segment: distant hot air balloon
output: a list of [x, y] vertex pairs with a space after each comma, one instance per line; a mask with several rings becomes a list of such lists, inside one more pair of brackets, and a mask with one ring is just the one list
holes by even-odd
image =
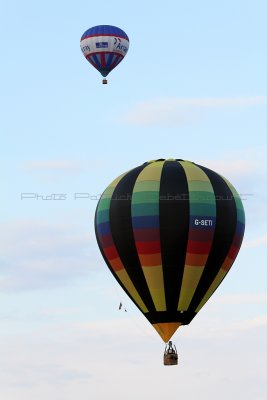
[[[121, 29], [117, 27], [109, 25], [99, 25], [89, 29], [82, 35], [80, 43], [81, 49], [85, 57], [101, 74], [104, 78], [120, 63], [127, 53], [129, 46], [129, 39], [126, 33]], [[106, 84], [107, 80], [103, 78], [103, 83]]]
[[[179, 326], [189, 324], [220, 284], [230, 269], [239, 251], [244, 234], [245, 218], [241, 199], [233, 186], [222, 176], [207, 168], [188, 161], [175, 159], [161, 160], [147, 162], [121, 175], [110, 184], [100, 198], [96, 211], [95, 222], [96, 235], [99, 247], [108, 267], [120, 285], [160, 335], [164, 342], [168, 342]], [[169, 350], [173, 350], [171, 341]]]

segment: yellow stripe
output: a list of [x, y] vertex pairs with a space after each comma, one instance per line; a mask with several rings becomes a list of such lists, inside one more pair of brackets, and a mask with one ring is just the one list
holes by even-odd
[[164, 281], [163, 276], [162, 265], [158, 266], [154, 266], [144, 267], [142, 268], [143, 270], [146, 281], [152, 298], [156, 309], [158, 311], [166, 311], [166, 304], [164, 286]]
[[128, 172], [128, 171], [122, 174], [111, 182], [111, 184], [107, 187], [110, 188], [115, 188], [120, 181]]
[[182, 283], [179, 301], [178, 306], [178, 310], [181, 311], [187, 310], [189, 306], [195, 291], [200, 279], [204, 269], [204, 266], [200, 267], [201, 266], [197, 266], [185, 265]]
[[189, 185], [190, 183], [190, 181], [198, 181], [209, 182], [210, 184], [210, 181], [208, 177], [203, 170], [202, 170], [196, 165], [190, 162], [180, 161], [181, 164], [185, 171], [188, 182]]
[[127, 290], [132, 297], [136, 303], [144, 313], [148, 312], [148, 310], [144, 303], [143, 302], [139, 294], [133, 284], [128, 274], [125, 269], [117, 271], [116, 272], [116, 276], [117, 274], [119, 280]]
[[101, 197], [100, 201], [100, 203], [102, 199], [109, 199], [111, 198], [115, 188], [123, 177], [125, 176], [127, 172], [122, 174], [121, 175], [111, 182], [111, 184], [106, 188]]
[[[160, 162], [153, 163], [146, 166], [140, 173], [137, 178], [136, 182], [145, 181], [160, 181], [161, 174], [164, 161], [160, 161]], [[135, 188], [133, 191], [134, 192]]]
[[159, 182], [156, 180], [145, 180], [140, 181], [138, 180], [135, 184], [134, 189], [134, 193], [142, 192], [147, 191], [158, 191], [159, 189]]

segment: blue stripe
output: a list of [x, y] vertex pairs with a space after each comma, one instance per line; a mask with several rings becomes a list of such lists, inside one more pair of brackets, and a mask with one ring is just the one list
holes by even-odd
[[243, 235], [244, 233], [245, 228], [245, 224], [243, 222], [237, 221], [236, 229], [236, 233], [240, 235]]
[[102, 67], [100, 60], [100, 58], [97, 54], [93, 54], [92, 56], [93, 60], [97, 65], [100, 70]]
[[151, 228], [158, 228], [159, 226], [159, 216], [157, 215], [153, 215], [155, 216], [149, 216], [145, 217], [145, 216], [136, 217], [132, 217], [132, 225], [134, 229]]
[[129, 39], [126, 33], [121, 29], [117, 27], [109, 25], [98, 25], [100, 26], [95, 26], [85, 31], [81, 38], [81, 40], [85, 37], [93, 35], [112, 35], [121, 37], [129, 41]]
[[[103, 77], [105, 77], [109, 74], [110, 70], [110, 68], [103, 68], [103, 65], [101, 63], [101, 59], [99, 54], [92, 54], [88, 59], [89, 62], [100, 72]], [[94, 61], [96, 65], [93, 64], [93, 60]]]
[[110, 67], [114, 59], [114, 54], [112, 53], [110, 53], [106, 55], [106, 60], [107, 68], [111, 68]]
[[110, 227], [110, 223], [108, 222], [103, 223], [97, 224], [96, 228], [97, 232], [98, 235], [100, 236], [104, 235], [111, 234]]
[[113, 68], [114, 68], [121, 62], [124, 57], [120, 55], [119, 54], [117, 61], [114, 65]]

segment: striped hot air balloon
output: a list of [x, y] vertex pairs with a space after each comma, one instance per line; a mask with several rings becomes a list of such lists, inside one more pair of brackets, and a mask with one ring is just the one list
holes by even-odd
[[[129, 47], [129, 39], [126, 33], [121, 29], [117, 27], [109, 25], [100, 25], [91, 28], [84, 32], [81, 38], [80, 43], [81, 49], [86, 59], [100, 72], [103, 77], [105, 77], [124, 59]], [[103, 79], [103, 83], [107, 83], [107, 79]]]
[[189, 324], [220, 284], [230, 269], [239, 251], [244, 234], [245, 222], [244, 212], [241, 200], [234, 187], [222, 176], [207, 168], [188, 161], [174, 159], [149, 161], [116, 178], [107, 188], [98, 202], [95, 219], [95, 227], [98, 244], [108, 267], [118, 282], [140, 310], [157, 331], [163, 340], [167, 342], [179, 326]]

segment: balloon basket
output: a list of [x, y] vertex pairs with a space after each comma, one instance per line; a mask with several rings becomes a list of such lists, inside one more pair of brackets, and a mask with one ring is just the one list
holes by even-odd
[[103, 79], [102, 82], [102, 84], [107, 84], [107, 82], [108, 84], [107, 79]]
[[164, 354], [164, 365], [168, 365], [166, 366], [173, 365], [177, 365], [178, 363], [178, 355], [176, 354]]
[[164, 353], [164, 365], [177, 365], [178, 363], [178, 356], [176, 348], [170, 340], [169, 342], [166, 346]]

